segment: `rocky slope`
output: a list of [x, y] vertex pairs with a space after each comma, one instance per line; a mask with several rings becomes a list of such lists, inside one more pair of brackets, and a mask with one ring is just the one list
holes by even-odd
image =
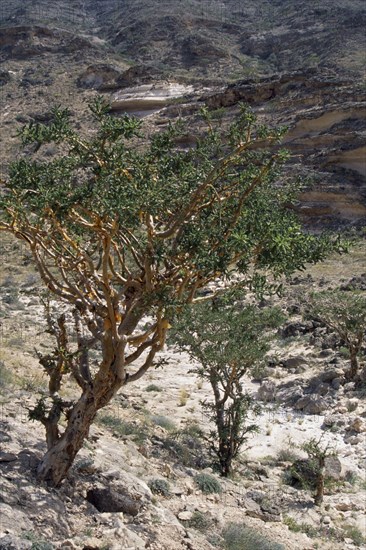
[[[119, 96], [128, 112], [149, 117], [149, 126], [162, 127], [165, 120], [195, 112], [204, 100], [213, 108], [228, 107], [228, 116], [232, 116], [239, 101], [248, 101], [268, 123], [288, 125], [290, 130], [285, 143], [294, 154], [293, 164], [304, 179], [312, 180], [313, 184], [302, 196], [300, 211], [309, 227], [364, 225], [366, 220], [365, 105], [363, 62], [365, 9], [363, 3], [356, 0], [345, 2], [296, 2], [284, 0], [276, 2], [217, 2], [179, 1], [160, 2], [103, 2], [70, 0], [53, 6], [38, 0], [24, 3], [12, 2], [2, 11], [0, 23], [0, 82], [2, 110], [0, 132], [4, 172], [8, 161], [19, 150], [15, 135], [18, 124], [31, 120], [48, 120], [50, 105], [60, 103], [69, 105], [83, 124], [87, 99], [98, 92], [115, 101]], [[182, 102], [189, 105], [177, 109], [179, 99], [171, 97], [173, 107], [157, 114], [155, 105], [147, 112], [142, 104], [146, 90], [135, 87], [150, 84], [168, 98], [169, 88], [186, 85], [186, 93], [196, 92]], [[135, 109], [127, 107], [126, 98], [133, 98]]]
[[[111, 550], [148, 548], [158, 550], [232, 548], [226, 545], [229, 524], [242, 538], [256, 534], [264, 548], [292, 550], [352, 550], [365, 547], [365, 448], [366, 422], [365, 382], [359, 388], [343, 379], [348, 362], [336, 337], [315, 321], [302, 322], [298, 298], [313, 289], [338, 286], [343, 281], [344, 288], [366, 289], [364, 268], [365, 242], [344, 258], [333, 257], [304, 276], [300, 274], [288, 281], [286, 296], [279, 302], [289, 315], [289, 320], [280, 330], [269, 354], [266, 369], [260, 377], [245, 379], [245, 385], [265, 407], [259, 420], [260, 432], [249, 439], [238, 461], [234, 477], [228, 480], [220, 479], [213, 469], [207, 445], [197, 429], [210, 430], [199, 403], [210, 396], [210, 389], [191, 372], [192, 362], [172, 348], [164, 349], [165, 366], [153, 370], [137, 383], [120, 393], [108, 407], [102, 411], [75, 463], [69, 479], [56, 491], [36, 482], [35, 469], [45, 449], [43, 428], [29, 421], [28, 414], [45, 388], [46, 381], [39, 368], [33, 347], [47, 354], [54, 344], [46, 337], [39, 296], [39, 279], [29, 263], [29, 252], [18, 244], [6, 239], [0, 244], [10, 260], [4, 266], [1, 289], [0, 438], [0, 550], [49, 550], [56, 549]], [[293, 462], [307, 458], [298, 446], [313, 437], [329, 444], [338, 454], [327, 463], [329, 478], [322, 507], [314, 507], [311, 489], [300, 486], [293, 474]], [[206, 493], [199, 483], [198, 474], [212, 476], [222, 489]], [[62, 388], [63, 395], [72, 398], [77, 388], [71, 377]]]
[[[263, 540], [280, 542], [286, 550], [345, 549], [363, 548], [365, 531], [365, 392], [343, 382], [346, 361], [331, 335], [315, 325], [304, 325], [296, 314], [280, 336], [262, 382], [247, 379], [246, 384], [269, 407], [261, 419], [261, 434], [249, 442], [234, 479], [222, 483], [222, 493], [204, 494], [194, 480], [203, 471], [218, 480], [197, 433], [191, 431], [191, 420], [208, 429], [198, 402], [210, 394], [189, 372], [189, 360], [170, 349], [164, 351], [168, 366], [149, 375], [104, 411], [80, 454], [69, 480], [57, 492], [37, 484], [34, 472], [44, 448], [43, 429], [27, 420], [27, 412], [46, 383], [38, 368], [33, 345], [47, 351], [52, 344], [45, 336], [39, 299], [40, 283], [30, 264], [29, 252], [18, 243], [2, 238], [0, 252], [10, 260], [2, 266], [1, 286], [0, 407], [0, 550], [71, 548], [89, 550], [142, 548], [206, 550], [219, 547], [230, 521], [253, 529]], [[204, 103], [215, 110], [225, 107], [225, 120], [236, 116], [241, 101], [249, 102], [262, 121], [290, 126], [285, 143], [294, 155], [286, 173], [313, 181], [302, 195], [298, 211], [310, 228], [365, 226], [366, 216], [364, 37], [365, 7], [361, 0], [308, 0], [209, 1], [71, 0], [57, 2], [12, 0], [3, 6], [0, 17], [0, 142], [2, 153], [1, 175], [6, 174], [9, 161], [19, 154], [18, 127], [26, 122], [49, 121], [51, 104], [59, 103], [70, 106], [81, 130], [90, 122], [85, 103], [99, 92], [112, 101], [115, 116], [126, 111], [144, 118], [145, 131], [153, 132], [182, 116], [189, 126], [183, 146], [194, 145], [196, 113]], [[310, 491], [285, 484], [294, 458], [294, 445], [320, 435], [337, 446], [340, 460], [331, 467], [333, 479], [321, 509], [314, 507]], [[301, 294], [312, 288], [334, 286], [357, 275], [364, 291], [365, 247], [343, 261], [333, 259], [312, 271], [312, 278], [299, 277], [291, 287]], [[287, 308], [298, 312], [296, 292], [289, 294]], [[48, 160], [55, 153], [51, 145], [42, 152]], [[75, 389], [71, 380], [65, 389], [71, 397]], [[114, 503], [113, 511], [105, 507], [105, 501]]]

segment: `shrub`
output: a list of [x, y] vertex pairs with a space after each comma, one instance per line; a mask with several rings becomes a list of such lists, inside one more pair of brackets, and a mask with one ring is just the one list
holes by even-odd
[[243, 307], [238, 300], [238, 296], [232, 293], [210, 302], [204, 302], [182, 312], [171, 333], [171, 340], [181, 351], [186, 351], [199, 364], [195, 369], [201, 379], [209, 381], [212, 391], [212, 397], [200, 403], [205, 412], [216, 428], [210, 432], [208, 439], [211, 449], [216, 456], [220, 472], [225, 478], [232, 473], [232, 464], [250, 435], [258, 430], [258, 425], [250, 423], [251, 416], [260, 414], [260, 408], [251, 395], [244, 389], [243, 380], [246, 373], [260, 364], [269, 348], [268, 341], [272, 330], [283, 320], [283, 315], [278, 308], [262, 310], [254, 306]]
[[206, 468], [211, 465], [210, 459], [209, 459], [206, 447], [203, 443], [204, 435], [198, 424], [195, 422], [189, 422], [182, 428], [163, 440], [163, 448], [166, 449], [171, 457], [179, 461], [179, 463], [191, 468], [200, 469]]
[[158, 494], [164, 496], [168, 496], [170, 493], [170, 488], [169, 484], [166, 480], [162, 479], [153, 479], [148, 482], [148, 485], [150, 489], [154, 494]]
[[289, 448], [283, 448], [278, 452], [277, 457], [278, 461], [283, 462], [294, 462], [299, 458], [296, 452]]
[[145, 389], [145, 391], [150, 392], [160, 392], [163, 390], [160, 387], [154, 384], [149, 384]]
[[122, 437], [132, 435], [137, 442], [141, 442], [145, 440], [148, 434], [146, 426], [139, 425], [135, 423], [125, 421], [115, 416], [106, 414], [98, 418], [98, 422], [111, 430], [116, 437]]
[[212, 519], [207, 516], [207, 514], [201, 512], [201, 511], [195, 510], [197, 511], [194, 511], [191, 519], [184, 523], [190, 528], [192, 528], [202, 532], [205, 532], [212, 527], [213, 522]]
[[358, 527], [350, 525], [346, 525], [345, 527], [344, 525], [344, 531], [343, 533], [345, 538], [350, 538], [356, 546], [360, 547], [366, 543], [366, 539]]
[[225, 543], [224, 549], [227, 550], [285, 550], [285, 547], [281, 544], [275, 542], [268, 539], [253, 529], [248, 527], [243, 524], [231, 523], [228, 527], [224, 529], [222, 533]]
[[185, 406], [189, 397], [189, 394], [186, 389], [182, 388], [179, 393], [179, 406]]
[[152, 422], [156, 425], [161, 427], [168, 431], [175, 431], [177, 428], [175, 424], [168, 418], [162, 415], [155, 415], [151, 417]]
[[222, 488], [220, 482], [213, 476], [205, 473], [202, 473], [195, 475], [194, 480], [199, 489], [205, 494], [220, 493], [222, 492]]
[[2, 362], [4, 361], [0, 361], [0, 389], [3, 388], [12, 383], [13, 379], [13, 376], [11, 372], [6, 368], [4, 363]]
[[24, 535], [25, 540], [26, 539], [33, 543], [30, 549], [31, 550], [54, 550], [54, 546], [50, 543], [38, 536], [33, 532], [29, 532]]
[[317, 528], [309, 524], [303, 523], [297, 523], [296, 520], [291, 517], [288, 516], [283, 518], [283, 523], [288, 526], [289, 530], [293, 531], [294, 532], [300, 532], [304, 533], [311, 538], [313, 538], [319, 535], [319, 528]]

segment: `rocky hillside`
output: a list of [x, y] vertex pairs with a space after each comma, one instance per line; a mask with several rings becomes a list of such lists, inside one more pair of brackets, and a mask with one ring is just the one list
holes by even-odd
[[[146, 118], [150, 130], [163, 127], [166, 120], [195, 113], [205, 100], [212, 108], [226, 107], [228, 117], [234, 115], [239, 101], [248, 101], [268, 123], [288, 125], [290, 130], [285, 143], [293, 153], [293, 172], [313, 183], [301, 197], [300, 212], [309, 227], [362, 226], [366, 221], [365, 108], [364, 55], [366, 10], [363, 2], [358, 0], [313, 1], [287, 0], [253, 2], [230, 0], [225, 1], [171, 0], [162, 2], [133, 0], [97, 2], [93, 0], [70, 0], [52, 5], [42, 0], [22, 2], [16, 0], [3, 7], [0, 22], [0, 81], [2, 110], [0, 133], [4, 171], [9, 160], [18, 152], [17, 129], [24, 121], [47, 121], [51, 104], [60, 103], [70, 106], [83, 125], [86, 100], [97, 93], [102, 93], [115, 102], [115, 93], [122, 99], [123, 108]], [[163, 91], [183, 85], [180, 94], [170, 95], [169, 100], [146, 110], [146, 88], [135, 87], [148, 84]], [[125, 103], [126, 98], [134, 101], [135, 109]]]
[[[288, 321], [279, 331], [267, 359], [267, 368], [259, 375], [245, 379], [245, 386], [264, 408], [257, 421], [261, 432], [250, 437], [237, 461], [234, 477], [223, 480], [214, 470], [207, 443], [201, 435], [211, 429], [199, 403], [210, 396], [210, 388], [191, 372], [192, 361], [169, 346], [163, 353], [164, 365], [150, 372], [100, 412], [66, 482], [58, 489], [50, 489], [36, 481], [35, 470], [45, 450], [44, 431], [40, 423], [29, 421], [28, 412], [45, 389], [46, 383], [34, 352], [34, 346], [43, 353], [51, 353], [53, 344], [45, 330], [40, 299], [40, 282], [29, 261], [29, 251], [5, 237], [0, 245], [8, 257], [1, 282], [0, 442], [0, 550], [139, 550], [216, 550], [355, 550], [365, 548], [365, 436], [366, 432], [365, 369], [361, 373], [363, 385], [347, 382], [344, 375], [350, 361], [335, 334], [314, 320], [302, 321], [300, 314], [300, 298], [312, 289], [338, 286], [343, 278], [343, 288], [365, 289], [364, 243], [349, 256], [331, 258], [305, 276], [300, 274], [288, 282], [286, 296], [278, 304], [288, 313]], [[306, 455], [300, 446], [311, 438], [330, 444], [336, 455], [326, 460], [327, 481], [323, 506], [314, 506], [314, 477]], [[62, 397], [74, 398], [77, 387], [71, 376], [62, 387]]]
[[[304, 322], [300, 315], [299, 297], [314, 289], [340, 286], [366, 290], [364, 242], [346, 258], [334, 258], [287, 282], [287, 294], [279, 304], [290, 318], [278, 334], [261, 377], [244, 381], [247, 387], [266, 408], [259, 421], [261, 432], [250, 440], [237, 465], [234, 478], [224, 481], [216, 474], [200, 431], [210, 429], [199, 404], [211, 391], [189, 371], [190, 360], [169, 347], [163, 351], [164, 366], [151, 372], [102, 412], [63, 487], [54, 491], [38, 484], [34, 473], [45, 448], [43, 427], [28, 420], [28, 413], [46, 386], [33, 348], [50, 353], [53, 343], [45, 331], [40, 299], [41, 285], [27, 249], [3, 235], [0, 246], [3, 262], [0, 286], [0, 550], [135, 550], [143, 547], [152, 550], [242, 550], [243, 540], [257, 550], [354, 550], [365, 547], [365, 436], [366, 432], [365, 371], [360, 386], [346, 382], [347, 355], [334, 334], [313, 320]], [[238, 113], [240, 101], [249, 103], [263, 122], [289, 126], [285, 144], [293, 154], [285, 177], [298, 177], [307, 184], [297, 208], [309, 228], [363, 227], [366, 223], [366, 120], [364, 68], [366, 11], [363, 0], [132, 0], [14, 0], [3, 4], [0, 14], [0, 143], [2, 154], [1, 176], [6, 174], [10, 160], [19, 154], [18, 127], [27, 122], [49, 122], [52, 104], [68, 105], [80, 130], [90, 126], [86, 103], [98, 93], [110, 100], [114, 117], [127, 112], [143, 118], [145, 132], [155, 132], [181, 116], [187, 123], [186, 138], [178, 145], [190, 148], [200, 130], [196, 114], [204, 104], [214, 111], [214, 118], [224, 124]], [[333, 445], [338, 456], [327, 465], [328, 482], [323, 507], [313, 506], [313, 477], [294, 476], [294, 464], [303, 465], [308, 457], [299, 447], [313, 436]], [[72, 399], [75, 395], [75, 385], [71, 378], [62, 390]], [[49, 160], [56, 152], [51, 144], [39, 153]]]
[[[247, 0], [206, 1], [198, 0], [126, 0], [120, 1], [70, 0], [51, 5], [44, 0], [22, 2], [15, 0], [3, 8], [1, 25], [4, 33], [6, 28], [20, 26], [16, 32], [21, 40], [25, 39], [23, 26], [39, 27], [35, 34], [42, 34], [44, 28], [53, 29], [57, 28], [75, 32], [91, 42], [100, 42], [108, 49], [129, 58], [134, 62], [147, 64], [160, 69], [165, 73], [184, 74], [214, 80], [218, 78], [225, 81], [248, 75], [260, 75], [314, 66], [332, 66], [358, 74], [362, 74], [365, 41], [364, 30], [366, 20], [365, 7], [362, 0], [323, 0], [320, 6], [318, 0], [310, 0], [305, 3], [300, 0], [261, 0], [254, 3]], [[20, 54], [18, 49], [6, 41], [6, 49], [10, 52]], [[29, 43], [40, 38], [25, 38]], [[56, 42], [58, 31], [54, 31]]]

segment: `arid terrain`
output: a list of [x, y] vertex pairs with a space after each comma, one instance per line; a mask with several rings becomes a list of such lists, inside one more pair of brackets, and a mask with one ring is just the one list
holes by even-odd
[[[266, 305], [278, 304], [288, 318], [273, 339], [264, 371], [245, 379], [245, 386], [264, 407], [257, 421], [261, 430], [246, 442], [231, 478], [223, 480], [215, 470], [203, 434], [211, 429], [199, 403], [210, 396], [210, 388], [193, 373], [191, 360], [168, 344], [162, 353], [164, 364], [118, 394], [114, 402], [101, 412], [65, 483], [57, 490], [36, 483], [35, 469], [45, 449], [43, 426], [28, 419], [28, 412], [47, 388], [35, 351], [52, 351], [54, 344], [46, 329], [41, 299], [44, 289], [25, 245], [3, 233], [0, 237], [1, 270], [0, 283], [0, 550], [34, 550], [71, 549], [96, 550], [175, 549], [349, 550], [366, 547], [366, 396], [365, 347], [361, 354], [362, 380], [358, 386], [343, 379], [350, 362], [345, 348], [331, 330], [301, 316], [304, 297], [313, 290], [343, 288], [366, 292], [366, 209], [365, 4], [360, 0], [324, 0], [220, 1], [64, 0], [51, 5], [43, 0], [21, 2], [16, 0], [3, 5], [0, 12], [0, 114], [1, 179], [6, 177], [11, 160], [34, 150], [21, 151], [17, 131], [24, 123], [50, 121], [50, 108], [57, 103], [68, 107], [82, 132], [90, 123], [87, 102], [99, 93], [109, 100], [114, 117], [126, 112], [142, 118], [147, 135], [182, 117], [188, 126], [182, 147], [190, 147], [199, 131], [195, 116], [205, 104], [224, 125], [238, 114], [240, 102], [248, 102], [263, 123], [288, 126], [285, 145], [292, 154], [285, 177], [298, 177], [305, 184], [295, 209], [311, 233], [324, 229], [357, 233], [357, 241], [348, 255], [333, 256], [284, 282], [284, 296], [266, 299]], [[336, 455], [328, 463], [324, 503], [315, 507], [311, 482], [301, 484], [292, 477], [294, 463], [307, 457], [300, 445], [312, 438], [328, 443]], [[74, 398], [77, 387], [70, 376], [62, 394]], [[51, 144], [38, 153], [47, 161], [55, 152]], [[231, 542], [236, 537], [243, 542], [241, 547]]]

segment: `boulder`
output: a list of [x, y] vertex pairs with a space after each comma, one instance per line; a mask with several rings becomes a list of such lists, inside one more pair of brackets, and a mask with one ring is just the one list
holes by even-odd
[[28, 540], [22, 539], [16, 536], [8, 534], [0, 538], [0, 550], [29, 550], [34, 547], [32, 542]]
[[97, 487], [87, 491], [87, 501], [91, 503], [100, 512], [113, 512], [111, 513], [122, 512], [134, 516], [138, 514], [142, 505], [142, 501], [135, 500], [124, 494], [122, 494], [109, 487]]
[[342, 464], [340, 460], [335, 456], [330, 456], [325, 459], [325, 472], [327, 477], [336, 481], [338, 481], [342, 476]]
[[306, 395], [302, 397], [295, 403], [294, 408], [297, 410], [303, 410], [304, 413], [311, 414], [319, 414], [325, 410], [326, 410], [328, 406], [325, 400], [321, 397], [314, 395]]
[[366, 425], [363, 420], [359, 417], [353, 419], [347, 427], [346, 430], [349, 431], [353, 431], [359, 433], [361, 433], [366, 432]]
[[193, 516], [193, 512], [186, 510], [179, 512], [177, 516], [179, 520], [183, 521], [187, 521], [191, 520]]
[[325, 372], [320, 373], [318, 377], [319, 381], [325, 383], [330, 383], [335, 379], [343, 376], [343, 369], [329, 368], [323, 371]]
[[118, 79], [121, 75], [121, 72], [116, 68], [107, 64], [95, 64], [90, 66], [77, 78], [77, 85], [82, 88], [87, 89], [89, 88], [101, 91], [114, 90], [119, 88], [117, 83]]
[[9, 72], [10, 71], [3, 70], [1, 71], [0, 72], [0, 87], [6, 84], [11, 80], [11, 76]]
[[286, 338], [300, 335], [301, 334], [306, 334], [313, 331], [315, 327], [314, 326], [313, 321], [305, 321], [303, 322], [290, 322], [286, 323], [282, 329], [280, 329], [280, 334], [282, 338]]
[[321, 383], [315, 389], [315, 393], [318, 395], [322, 395], [320, 396], [326, 395], [329, 391], [329, 385], [325, 383]]
[[277, 390], [276, 383], [270, 380], [264, 380], [258, 390], [258, 398], [263, 401], [266, 402], [270, 402], [275, 401]]
[[284, 361], [283, 362], [283, 366], [288, 369], [292, 368], [296, 368], [300, 366], [303, 366], [308, 364], [307, 359], [302, 355], [298, 355], [289, 358]]
[[15, 461], [19, 458], [13, 453], [12, 453], [0, 451], [0, 464], [1, 462], [6, 463]]
[[132, 474], [128, 472], [121, 470], [110, 470], [104, 473], [104, 477], [110, 480], [113, 480], [113, 487], [119, 492], [127, 495], [134, 500], [142, 500], [151, 501], [152, 497], [152, 493], [150, 489], [146, 483]]
[[[316, 463], [310, 459], [297, 459], [290, 468], [291, 485], [295, 487], [314, 490], [316, 488], [317, 474], [318, 471]], [[325, 459], [325, 472], [326, 478], [337, 481], [341, 478], [342, 470], [342, 464], [337, 457], [330, 456]]]

